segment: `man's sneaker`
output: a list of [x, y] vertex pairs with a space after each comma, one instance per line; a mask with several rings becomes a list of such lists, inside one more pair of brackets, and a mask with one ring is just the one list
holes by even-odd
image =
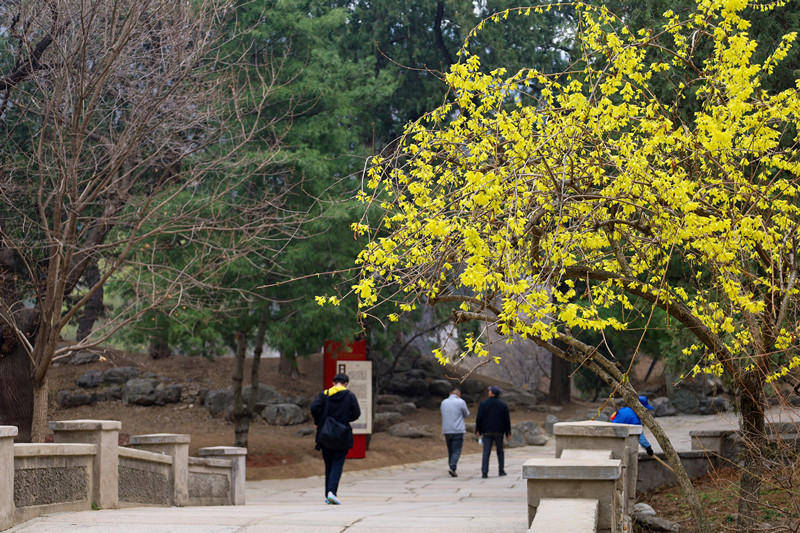
[[506, 476], [508, 474], [504, 471], [500, 471], [498, 475], [502, 477], [502, 476]]
[[489, 476], [488, 475], [484, 473], [483, 475], [482, 473], [482, 478], [485, 479]]
[[457, 477], [457, 474], [455, 470], [453, 469], [449, 469], [448, 472], [451, 477]]
[[327, 503], [337, 505], [341, 504], [340, 500], [338, 499], [336, 495], [329, 491], [327, 495]]

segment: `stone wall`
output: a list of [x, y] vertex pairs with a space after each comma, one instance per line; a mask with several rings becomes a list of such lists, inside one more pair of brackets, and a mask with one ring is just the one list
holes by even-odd
[[233, 447], [211, 447], [198, 449], [199, 458], [189, 458], [188, 453], [190, 436], [179, 434], [134, 435], [130, 438], [130, 447], [119, 447], [120, 422], [104, 420], [70, 420], [50, 423], [55, 442], [50, 444], [13, 444], [18, 428], [11, 426], [0, 426], [0, 531], [40, 515], [54, 512], [87, 510], [98, 508], [109, 509], [139, 505], [243, 505], [245, 501], [245, 463], [246, 449]]
[[13, 498], [14, 512], [14, 522], [18, 523], [40, 515], [55, 512], [90, 509], [91, 503], [93, 468], [93, 460], [96, 453], [94, 446], [86, 444], [14, 444]]

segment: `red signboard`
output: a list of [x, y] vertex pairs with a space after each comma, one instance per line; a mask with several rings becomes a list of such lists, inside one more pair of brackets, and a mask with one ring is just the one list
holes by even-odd
[[[362, 361], [366, 360], [366, 340], [362, 339], [346, 345], [333, 341], [326, 341], [324, 345], [323, 372], [323, 387], [327, 389], [333, 385], [333, 378], [339, 373], [340, 367], [339, 362], [344, 361]], [[362, 434], [354, 434], [354, 446], [348, 453], [347, 458], [364, 458], [366, 449], [366, 435]]]

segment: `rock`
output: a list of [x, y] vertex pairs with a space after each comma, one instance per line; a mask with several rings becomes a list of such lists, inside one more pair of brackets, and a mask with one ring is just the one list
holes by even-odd
[[710, 396], [726, 392], [721, 378], [710, 374], [700, 373], [693, 377], [686, 377], [680, 384], [680, 389], [688, 390], [695, 393], [699, 396]]
[[219, 390], [209, 390], [204, 399], [204, 404], [212, 416], [216, 416], [225, 412], [233, 403], [233, 392], [229, 389], [223, 389]]
[[445, 366], [441, 364], [434, 359], [427, 359], [421, 358], [418, 363], [420, 369], [424, 371], [426, 376], [433, 378], [440, 378], [444, 376], [445, 370]]
[[156, 388], [159, 384], [158, 380], [152, 379], [135, 378], [127, 381], [123, 388], [122, 401], [127, 404], [144, 405], [153, 405], [157, 402]]
[[[287, 403], [286, 398], [279, 394], [275, 388], [271, 386], [260, 383], [256, 391], [255, 405], [260, 406], [264, 406], [272, 404]], [[242, 389], [243, 402], [248, 403], [252, 390], [252, 386], [247, 386]], [[231, 392], [231, 403], [232, 401], [232, 390]]]
[[412, 402], [403, 402], [395, 406], [397, 410], [401, 415], [406, 416], [415, 413], [417, 409], [416, 405]]
[[386, 388], [389, 392], [407, 397], [422, 397], [428, 395], [428, 384], [424, 379], [415, 375], [413, 369], [405, 373], [393, 376], [391, 380], [387, 383]]
[[268, 423], [272, 425], [278, 425], [282, 426], [295, 425], [306, 422], [308, 418], [308, 414], [306, 410], [295, 404], [287, 403], [272, 404], [265, 407], [261, 414], [262, 418]]
[[182, 389], [181, 385], [174, 384], [166, 385], [161, 384], [157, 386], [155, 393], [156, 394], [155, 401], [156, 405], [162, 405], [170, 403], [180, 403]]
[[121, 400], [122, 396], [123, 388], [122, 386], [117, 385], [100, 390], [94, 393], [95, 399], [97, 401], [104, 401]]
[[521, 391], [513, 390], [502, 393], [501, 398], [507, 403], [510, 408], [515, 407], [529, 409], [533, 409], [537, 404], [537, 400], [534, 395]]
[[209, 391], [207, 388], [200, 388], [197, 392], [195, 402], [199, 405], [204, 405], [205, 403], [206, 397]]
[[406, 371], [405, 374], [408, 378], [426, 379], [427, 375], [425, 370], [418, 368], [414, 368]]
[[403, 438], [418, 438], [433, 437], [432, 432], [426, 427], [415, 427], [406, 422], [402, 422], [393, 425], [387, 429], [392, 436]]
[[689, 414], [699, 412], [699, 400], [694, 393], [686, 389], [680, 389], [675, 391], [669, 399], [676, 410], [682, 413]]
[[677, 410], [675, 408], [672, 404], [669, 398], [665, 397], [658, 397], [648, 402], [654, 407], [653, 414], [656, 417], [669, 416], [673, 416], [677, 414]]
[[394, 404], [403, 402], [404, 398], [401, 396], [393, 394], [381, 394], [376, 396], [376, 403], [380, 405], [381, 404]]
[[315, 434], [315, 428], [311, 427], [303, 427], [305, 428], [301, 428], [296, 431], [296, 435], [302, 437], [313, 435]]
[[92, 393], [81, 390], [60, 390], [57, 395], [57, 403], [63, 408], [71, 408], [80, 406], [93, 404], [95, 400]]
[[701, 402], [700, 409], [701, 414], [713, 414], [732, 410], [732, 404], [726, 397], [713, 397], [705, 400]]
[[558, 423], [559, 419], [554, 415], [550, 414], [546, 416], [544, 427], [546, 432], [552, 435], [553, 433], [553, 427], [555, 423]]
[[679, 532], [680, 528], [679, 524], [653, 515], [646, 514], [642, 514], [634, 512], [632, 515], [633, 520], [641, 526], [644, 530], [652, 532]]
[[80, 365], [93, 363], [100, 360], [100, 354], [87, 351], [78, 351], [67, 357], [58, 360], [53, 364], [64, 365]]
[[391, 426], [399, 422], [402, 417], [403, 416], [396, 412], [387, 412], [383, 413], [376, 413], [373, 417], [373, 433], [385, 431]]
[[96, 388], [100, 385], [102, 374], [99, 370], [88, 370], [77, 379], [76, 383], [79, 387], [84, 388]]
[[509, 439], [508, 447], [516, 447], [530, 445], [542, 446], [546, 444], [548, 439], [536, 422], [529, 421], [517, 424], [512, 427], [511, 435]]
[[461, 384], [462, 396], [471, 401], [477, 401], [486, 391], [488, 387], [487, 383], [479, 380], [472, 379], [468, 379]]
[[102, 382], [108, 384], [125, 384], [128, 380], [139, 377], [139, 370], [134, 367], [114, 367], [104, 371], [102, 378]]
[[314, 400], [303, 396], [295, 396], [287, 399], [290, 400], [286, 403], [293, 403], [303, 408], [309, 408], [311, 403]]
[[587, 412], [587, 419], [592, 420], [603, 422], [608, 422], [612, 413], [614, 412], [609, 412], [605, 409], [599, 412], [596, 410], [591, 410]]
[[635, 504], [633, 508], [633, 513], [638, 513], [644, 515], [648, 515], [655, 516], [656, 512], [651, 506], [645, 503], [641, 502]]
[[441, 379], [437, 379], [432, 381], [428, 385], [428, 390], [430, 395], [435, 397], [444, 398], [449, 395], [453, 388], [454, 384], [447, 380]]

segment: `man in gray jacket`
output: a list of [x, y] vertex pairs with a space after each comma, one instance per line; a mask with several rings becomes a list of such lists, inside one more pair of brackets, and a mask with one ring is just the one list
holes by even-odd
[[457, 477], [456, 468], [462, 449], [465, 430], [465, 425], [464, 418], [470, 414], [465, 401], [461, 397], [461, 392], [459, 388], [454, 388], [447, 399], [441, 401], [442, 427], [442, 431], [446, 441], [448, 453], [449, 474], [453, 477]]

